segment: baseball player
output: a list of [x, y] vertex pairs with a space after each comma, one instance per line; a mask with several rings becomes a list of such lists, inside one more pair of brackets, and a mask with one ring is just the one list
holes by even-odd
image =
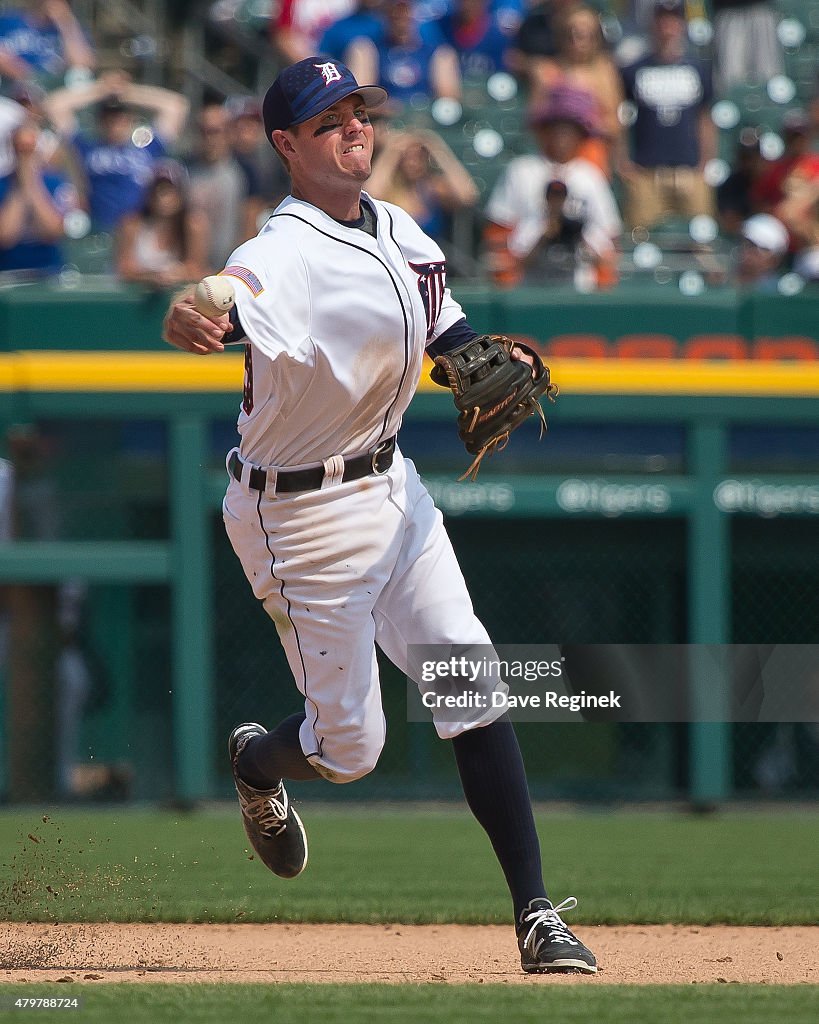
[[[290, 173], [291, 190], [256, 237], [236, 248], [223, 271], [235, 284], [236, 301], [231, 313], [208, 319], [194, 309], [192, 288], [172, 302], [166, 318], [165, 339], [183, 350], [208, 355], [237, 340], [245, 344], [245, 382], [238, 425], [242, 443], [227, 456], [229, 481], [222, 511], [227, 532], [254, 592], [275, 624], [305, 708], [269, 731], [254, 722], [238, 726], [229, 737], [229, 752], [246, 834], [264, 865], [283, 878], [297, 876], [308, 858], [306, 829], [289, 801], [283, 780], [326, 779], [334, 783], [351, 783], [374, 769], [385, 739], [375, 644], [410, 678], [417, 677], [408, 648], [414, 644], [489, 645], [489, 636], [476, 616], [441, 518], [411, 461], [402, 456], [395, 436], [420, 378], [423, 356], [448, 352], [476, 336], [446, 286], [444, 253], [399, 207], [377, 201], [361, 190], [369, 175], [373, 135], [367, 112], [387, 100], [382, 88], [359, 85], [347, 67], [326, 57], [310, 57], [282, 70], [263, 100], [264, 132]], [[574, 896], [555, 907], [544, 889], [539, 846], [520, 752], [512, 725], [501, 710], [472, 709], [457, 724], [434, 712], [436, 733], [452, 743], [467, 802], [490, 839], [511, 891], [522, 966], [526, 972], [561, 971], [597, 972], [595, 957], [564, 923], [559, 913], [577, 906]], [[486, 695], [506, 684], [488, 675], [470, 686]]]

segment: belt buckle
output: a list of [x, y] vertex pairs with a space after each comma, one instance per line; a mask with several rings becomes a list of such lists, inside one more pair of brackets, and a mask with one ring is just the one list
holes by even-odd
[[383, 454], [389, 449], [390, 441], [386, 440], [379, 443], [372, 454], [371, 462], [372, 470], [375, 475], [383, 475], [389, 470], [389, 464], [383, 469], [379, 469], [377, 464], [379, 456]]

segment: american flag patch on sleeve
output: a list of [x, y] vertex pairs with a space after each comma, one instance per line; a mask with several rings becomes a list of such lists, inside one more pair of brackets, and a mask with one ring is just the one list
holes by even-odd
[[221, 272], [219, 276], [232, 276], [243, 282], [249, 289], [255, 298], [259, 296], [264, 290], [258, 278], [251, 271], [244, 267], [239, 265], [232, 265], [227, 267]]

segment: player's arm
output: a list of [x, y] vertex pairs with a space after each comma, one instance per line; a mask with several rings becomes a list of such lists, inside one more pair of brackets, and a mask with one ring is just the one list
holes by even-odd
[[437, 356], [441, 355], [473, 340], [479, 334], [469, 324], [465, 317], [458, 321], [446, 330], [427, 346], [426, 351], [433, 359]]
[[[445, 331], [427, 346], [426, 352], [434, 359], [438, 356], [452, 351], [474, 340], [479, 334], [469, 324], [464, 317]], [[535, 371], [535, 358], [533, 352], [516, 344], [512, 348], [510, 354], [512, 359], [528, 363]]]
[[283, 259], [278, 275], [261, 278], [246, 265], [249, 259], [255, 267], [258, 254], [253, 259], [255, 239], [239, 248], [229, 259], [227, 267], [218, 275], [204, 278], [198, 285], [189, 285], [173, 296], [164, 323], [163, 337], [170, 344], [183, 350], [202, 355], [223, 351], [226, 345], [251, 342], [272, 360], [287, 348], [287, 338], [304, 339], [309, 318], [306, 298], [300, 303], [289, 291], [289, 283], [305, 272], [302, 257], [296, 252], [292, 266]]
[[[238, 248], [228, 259], [226, 268], [220, 274], [205, 277], [198, 284], [185, 286], [172, 297], [163, 325], [163, 339], [180, 350], [202, 355], [223, 351], [229, 345], [250, 343], [273, 361], [283, 353], [295, 354], [305, 344], [305, 352], [310, 351], [308, 327], [310, 320], [309, 292], [303, 256], [295, 246], [278, 250], [275, 275], [265, 271], [258, 239], [252, 239]], [[268, 247], [271, 239], [266, 239], [264, 245]]]
[[248, 340], [246, 332], [240, 318], [238, 308], [234, 305], [230, 310], [228, 314], [232, 328], [228, 336], [224, 341], [224, 344], [231, 344], [244, 343]]

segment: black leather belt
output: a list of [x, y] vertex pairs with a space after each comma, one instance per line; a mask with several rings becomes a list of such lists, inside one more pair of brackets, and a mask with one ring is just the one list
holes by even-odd
[[[341, 482], [356, 480], [372, 474], [379, 475], [385, 474], [392, 464], [396, 441], [396, 436], [383, 441], [370, 453], [345, 460]], [[320, 489], [325, 475], [324, 466], [295, 470], [279, 469], [276, 476], [276, 493], [292, 493]], [[267, 484], [268, 471], [254, 467], [249, 470], [248, 481], [249, 488], [264, 492]], [[236, 480], [241, 482], [242, 478], [243, 464], [237, 452], [233, 452], [228, 463], [230, 471]]]

